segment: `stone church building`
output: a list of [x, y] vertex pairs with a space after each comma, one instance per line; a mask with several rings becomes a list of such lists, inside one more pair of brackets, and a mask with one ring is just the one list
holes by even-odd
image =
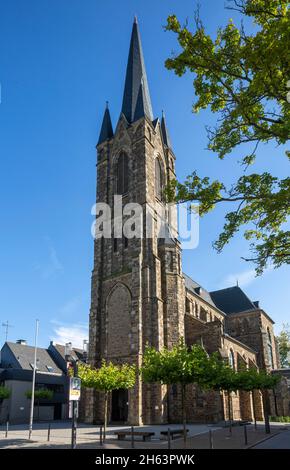
[[[115, 363], [127, 362], [141, 366], [144, 349], [147, 343], [158, 349], [174, 346], [182, 336], [189, 346], [196, 343], [202, 344], [209, 353], [216, 351], [236, 369], [246, 366], [270, 370], [280, 368], [273, 328], [273, 321], [257, 302], [250, 300], [239, 286], [210, 292], [182, 271], [181, 251], [175, 219], [168, 216], [166, 223], [169, 228], [167, 235], [162, 238], [158, 237], [157, 222], [158, 214], [164, 209], [163, 188], [175, 175], [175, 161], [164, 114], [160, 120], [153, 115], [138, 25], [135, 19], [132, 32], [121, 113], [114, 132], [108, 107], [105, 111], [97, 148], [97, 202], [106, 202], [113, 210], [115, 194], [122, 196], [123, 205], [136, 202], [145, 210], [150, 207], [153, 214], [152, 237], [147, 237], [145, 224], [142, 238], [129, 239], [125, 237], [97, 238], [94, 242], [94, 266], [92, 274], [91, 291], [89, 362], [98, 366], [102, 358]], [[109, 410], [110, 421], [135, 424], [181, 422], [181, 399], [179, 387], [143, 384], [139, 377], [135, 387], [130, 391], [121, 390], [113, 392]], [[189, 386], [187, 402], [187, 420], [193, 422], [216, 422], [228, 417], [225, 396], [217, 392], [204, 393], [196, 387]], [[263, 419], [263, 408], [260, 393], [232, 393], [233, 419]], [[102, 419], [102, 396], [88, 389], [85, 393], [85, 421], [99, 423]]]

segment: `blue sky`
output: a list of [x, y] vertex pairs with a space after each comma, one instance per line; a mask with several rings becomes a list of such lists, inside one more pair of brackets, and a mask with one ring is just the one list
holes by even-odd
[[[154, 113], [158, 117], [164, 108], [177, 160], [177, 174], [180, 180], [196, 168], [201, 175], [218, 176], [229, 184], [240, 171], [238, 161], [244, 152], [240, 149], [222, 162], [213, 154], [205, 150], [207, 141], [205, 125], [214, 124], [216, 117], [206, 111], [194, 116], [190, 110], [193, 99], [192, 76], [179, 78], [164, 68], [164, 61], [177, 47], [175, 36], [163, 30], [168, 14], [176, 13], [182, 20], [194, 18], [195, 1], [134, 0], [106, 0], [25, 0], [0, 0], [0, 79], [2, 93], [0, 111], [1, 199], [0, 263], [0, 323], [8, 320], [13, 326], [9, 332], [9, 340], [24, 338], [32, 344], [35, 318], [40, 318], [40, 344], [46, 346], [50, 339], [62, 340], [70, 337], [74, 343], [86, 336], [90, 298], [90, 278], [93, 260], [93, 243], [90, 233], [92, 221], [91, 209], [95, 198], [95, 149], [106, 100], [110, 102], [111, 115], [115, 126], [120, 113], [126, 66], [133, 16], [138, 15]], [[195, 250], [184, 252], [184, 271], [210, 290], [234, 285], [237, 278], [252, 300], [261, 300], [261, 305], [276, 322], [276, 332], [289, 318], [289, 271], [286, 267], [265, 273], [261, 278], [255, 279], [252, 266], [240, 260], [247, 252], [247, 243], [238, 235], [220, 256], [212, 248], [212, 242], [222, 228], [224, 209], [220, 208], [200, 222], [200, 245]], [[271, 145], [260, 148], [255, 170], [270, 170], [279, 177], [289, 171], [283, 149]], [[224, 0], [201, 0], [201, 15], [211, 35], [231, 17], [238, 18], [234, 13], [224, 9]], [[4, 329], [0, 328], [0, 342], [4, 342]]]

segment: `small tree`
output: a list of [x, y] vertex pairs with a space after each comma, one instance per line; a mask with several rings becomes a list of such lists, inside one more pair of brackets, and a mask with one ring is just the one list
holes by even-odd
[[129, 389], [135, 386], [136, 378], [136, 369], [134, 365], [124, 364], [120, 365], [116, 365], [111, 362], [107, 364], [104, 359], [100, 368], [95, 368], [85, 364], [80, 364], [78, 368], [78, 375], [82, 381], [82, 385], [87, 388], [91, 388], [104, 393], [104, 438], [105, 440], [108, 417], [107, 418], [108, 403], [108, 399], [111, 392], [118, 389]]
[[1, 417], [2, 405], [4, 400], [9, 398], [11, 394], [11, 390], [8, 388], [2, 385], [0, 385], [0, 419]]
[[[52, 400], [53, 396], [53, 391], [46, 389], [38, 389], [40, 390], [35, 390], [34, 397], [37, 403], [38, 420], [39, 422], [40, 412], [40, 400]], [[32, 397], [32, 391], [30, 390], [26, 392], [25, 395], [27, 399], [31, 399]]]
[[11, 394], [11, 390], [10, 389], [6, 387], [1, 385], [0, 388], [0, 402], [2, 405], [2, 401], [5, 399], [8, 399], [9, 398]]
[[181, 385], [182, 407], [182, 417], [184, 440], [186, 440], [186, 411], [185, 407], [186, 389], [186, 385], [195, 383], [199, 385], [203, 386], [206, 381], [206, 375], [208, 360], [207, 354], [201, 346], [195, 345], [189, 348], [185, 345], [183, 339], [171, 350], [165, 348], [159, 351], [151, 347], [147, 347], [143, 358], [142, 375], [144, 382], [149, 383], [157, 383], [169, 385]]
[[222, 391], [227, 393], [227, 400], [228, 412], [229, 424], [230, 432], [232, 432], [232, 422], [233, 418], [232, 413], [232, 406], [231, 393], [237, 391], [238, 387], [237, 380], [236, 381], [237, 374], [228, 364], [221, 359], [217, 353], [215, 353], [210, 356], [207, 367], [208, 371], [204, 387], [211, 389]]
[[279, 335], [277, 337], [280, 358], [282, 367], [289, 367], [290, 365], [289, 359], [290, 349], [290, 325], [288, 324], [283, 324], [283, 328]]
[[250, 391], [252, 392], [258, 390], [262, 392], [263, 406], [264, 410], [265, 428], [266, 433], [270, 433], [269, 402], [268, 391], [274, 389], [281, 379], [280, 375], [274, 375], [270, 374], [265, 371], [259, 371], [252, 368], [252, 369], [240, 371], [237, 375], [236, 380], [238, 390]]

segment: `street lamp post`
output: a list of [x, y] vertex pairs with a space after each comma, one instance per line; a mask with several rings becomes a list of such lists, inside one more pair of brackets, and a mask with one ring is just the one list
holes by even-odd
[[33, 372], [32, 385], [31, 406], [30, 411], [29, 432], [29, 440], [31, 437], [33, 425], [34, 402], [35, 392], [35, 381], [36, 377], [37, 359], [37, 344], [38, 338], [39, 324], [39, 320], [36, 320], [35, 340], [34, 357]]
[[[77, 423], [78, 407], [78, 401], [74, 399], [75, 400], [71, 400], [72, 412], [72, 423], [71, 444], [71, 448], [76, 450]], [[78, 359], [77, 359], [73, 356], [72, 347], [72, 343], [66, 343], [65, 346], [65, 356], [66, 362], [70, 362], [73, 366], [73, 377], [76, 378], [78, 374]]]

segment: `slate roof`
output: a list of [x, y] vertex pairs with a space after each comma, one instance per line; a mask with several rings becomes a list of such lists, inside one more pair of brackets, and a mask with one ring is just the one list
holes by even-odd
[[104, 142], [114, 136], [112, 125], [109, 109], [107, 104], [104, 115], [102, 124], [99, 138], [98, 143], [98, 145]]
[[[76, 348], [72, 348], [72, 350], [71, 355], [74, 360], [83, 360], [83, 350]], [[61, 356], [64, 360], [65, 358], [65, 346], [60, 344], [54, 343], [52, 343], [52, 345], [57, 351]]]
[[215, 307], [216, 306], [213, 301], [209, 292], [202, 287], [202, 286], [185, 274], [182, 275], [184, 275], [185, 283], [185, 287], [190, 291], [198, 295], [207, 302], [211, 305]]
[[[20, 369], [27, 370], [34, 370], [31, 366], [34, 362], [34, 348], [35, 347], [16, 343], [8, 342], [6, 344], [14, 356], [18, 363]], [[43, 348], [37, 348], [37, 371], [47, 373], [62, 374], [62, 371], [58, 367], [47, 350]], [[49, 371], [48, 367], [53, 369]]]
[[258, 308], [255, 305], [247, 296], [239, 286], [235, 286], [228, 288], [211, 292], [210, 291], [210, 295], [213, 301], [218, 308], [227, 314], [235, 313], [239, 313], [244, 311], [255, 310]]
[[133, 123], [140, 118], [146, 116], [152, 121], [153, 119], [153, 115], [151, 102], [143, 54], [139, 30], [137, 19], [135, 18], [132, 31], [129, 53], [126, 75], [124, 93], [123, 97], [122, 112], [129, 123]]

